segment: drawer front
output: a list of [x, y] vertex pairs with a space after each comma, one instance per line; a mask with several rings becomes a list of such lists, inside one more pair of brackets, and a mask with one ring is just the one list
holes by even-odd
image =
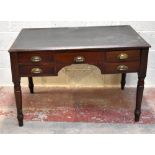
[[131, 50], [133, 51], [129, 50], [131, 51], [118, 51], [106, 52], [106, 61], [109, 62], [123, 62], [127, 61], [125, 62], [130, 61], [139, 61], [140, 59], [140, 51], [138, 50]]
[[104, 54], [100, 52], [75, 52], [71, 53], [60, 53], [55, 55], [55, 61], [58, 63], [67, 64], [82, 63], [98, 63], [103, 62], [104, 58]]
[[53, 75], [55, 73], [55, 69], [54, 65], [33, 65], [35, 66], [27, 65], [20, 65], [19, 67], [19, 71], [21, 76], [42, 76]]
[[51, 52], [32, 52], [30, 53], [26, 52], [28, 53], [21, 52], [23, 53], [19, 53], [18, 56], [18, 63], [21, 64], [34, 64], [32, 65], [39, 64], [46, 64], [53, 63], [54, 59], [53, 60], [53, 56]]
[[138, 60], [137, 62], [129, 62], [115, 63], [105, 63], [105, 73], [110, 73], [108, 74], [113, 73], [120, 73], [133, 72], [137, 72], [139, 69], [140, 64]]

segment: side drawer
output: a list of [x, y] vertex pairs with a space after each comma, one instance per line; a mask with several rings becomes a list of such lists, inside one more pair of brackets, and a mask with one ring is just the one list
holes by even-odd
[[31, 53], [25, 52], [20, 52], [22, 53], [18, 53], [18, 63], [21, 64], [33, 64], [31, 65], [40, 64], [48, 64], [54, 61], [54, 60], [53, 56], [51, 52], [29, 52]]
[[129, 62], [115, 63], [105, 63], [105, 73], [110, 73], [108, 74], [115, 73], [120, 73], [133, 72], [137, 72], [139, 70], [140, 62], [138, 61], [136, 62]]
[[132, 61], [139, 61], [140, 59], [140, 51], [138, 50], [131, 50], [127, 51], [116, 51], [106, 52], [106, 62], [123, 62], [127, 61], [125, 62]]
[[44, 76], [53, 75], [55, 73], [55, 69], [54, 65], [32, 65], [34, 66], [28, 65], [20, 65], [19, 68], [20, 75], [24, 77], [24, 76], [28, 77], [26, 76]]

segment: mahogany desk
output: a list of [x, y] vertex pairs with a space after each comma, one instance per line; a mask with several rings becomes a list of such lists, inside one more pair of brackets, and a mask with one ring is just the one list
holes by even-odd
[[10, 49], [9, 48], [11, 62], [12, 74], [12, 78], [14, 85], [14, 90], [16, 102], [17, 110], [17, 115], [19, 126], [23, 126], [22, 98], [20, 82], [21, 77], [28, 77], [29, 83], [30, 92], [33, 93], [33, 81], [32, 77], [47, 76], [57, 76], [60, 69], [67, 65], [83, 63], [94, 65], [100, 69], [102, 74], [111, 74], [122, 73], [121, 88], [124, 89], [125, 83], [126, 73], [138, 72], [138, 76], [137, 93], [135, 111], [135, 121], [139, 121], [140, 116], [141, 112], [141, 105], [143, 93], [144, 85], [144, 80], [146, 76], [148, 53], [150, 46], [147, 42], [140, 37], [131, 27], [126, 25], [127, 26], [115, 26], [83, 27], [61, 28], [47, 28], [27, 29], [23, 29], [20, 33]]

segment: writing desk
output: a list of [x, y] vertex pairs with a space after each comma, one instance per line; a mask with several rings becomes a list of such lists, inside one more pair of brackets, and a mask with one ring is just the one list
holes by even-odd
[[127, 25], [125, 26], [110, 26], [88, 27], [57, 28], [44, 28], [22, 29], [20, 33], [15, 41], [9, 50], [10, 54], [11, 65], [12, 73], [12, 78], [14, 85], [14, 90], [16, 102], [17, 110], [17, 115], [19, 126], [23, 126], [22, 98], [20, 82], [21, 77], [28, 77], [30, 92], [33, 93], [34, 86], [32, 77], [49, 76], [57, 76], [60, 69], [66, 66], [73, 64], [85, 63], [97, 66], [101, 71], [102, 74], [113, 74], [122, 73], [121, 88], [124, 89], [125, 83], [126, 73], [130, 73], [137, 72], [138, 74], [137, 94], [136, 98], [135, 115], [135, 121], [139, 121], [140, 116], [141, 112], [141, 105], [143, 93], [144, 85], [144, 79], [146, 76], [148, 53], [150, 46], [145, 40], [140, 37], [132, 27]]

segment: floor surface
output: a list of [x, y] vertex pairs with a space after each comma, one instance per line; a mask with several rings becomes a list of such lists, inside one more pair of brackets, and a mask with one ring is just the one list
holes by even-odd
[[142, 106], [142, 113], [141, 118], [139, 123], [134, 123], [134, 113], [136, 92], [136, 88], [127, 88], [123, 91], [118, 88], [53, 88], [49, 88], [37, 87], [34, 94], [30, 94], [27, 87], [22, 88], [23, 96], [24, 127], [21, 128], [17, 126], [16, 113], [15, 101], [12, 87], [0, 87], [0, 133], [155, 133], [155, 98], [154, 96], [155, 92], [155, 88], [145, 88]]

